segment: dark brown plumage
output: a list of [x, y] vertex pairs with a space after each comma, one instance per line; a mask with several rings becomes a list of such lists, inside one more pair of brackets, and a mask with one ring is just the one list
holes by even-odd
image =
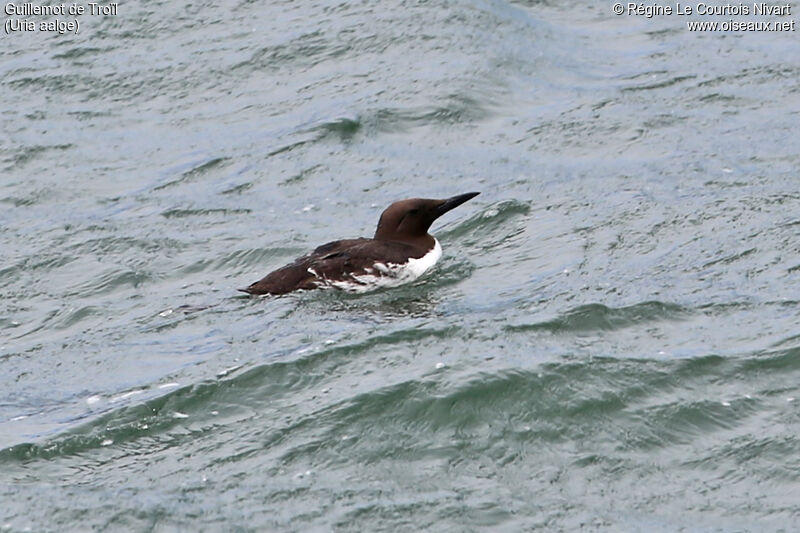
[[392, 203], [381, 215], [374, 237], [334, 241], [317, 247], [313, 252], [297, 259], [292, 263], [276, 270], [241, 291], [251, 294], [283, 294], [298, 290], [308, 290], [323, 287], [341, 287], [345, 284], [354, 286], [365, 285], [364, 276], [383, 277], [397, 275], [388, 265], [406, 265], [410, 259], [419, 259], [433, 250], [437, 243], [428, 231], [433, 222], [442, 215], [479, 194], [474, 192], [460, 195], [445, 200], [412, 198]]

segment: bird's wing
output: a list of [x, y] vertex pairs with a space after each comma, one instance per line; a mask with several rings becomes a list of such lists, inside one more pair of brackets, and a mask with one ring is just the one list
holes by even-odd
[[[393, 241], [378, 241], [363, 238], [329, 242], [318, 247], [312, 252], [273, 272], [242, 290], [251, 294], [284, 294], [295, 290], [312, 289], [329, 284], [330, 281], [343, 281], [355, 283], [364, 283], [358, 278], [365, 275], [382, 276], [392, 274], [386, 267], [390, 264], [401, 264], [406, 262], [409, 257], [420, 257], [422, 254], [412, 246], [405, 243]], [[377, 263], [383, 264], [384, 268], [375, 268]]]
[[376, 269], [375, 265], [379, 263], [384, 265], [405, 263], [409, 257], [415, 257], [420, 255], [415, 248], [405, 243], [393, 241], [376, 241], [369, 239], [360, 239], [347, 241], [338, 241], [321, 246], [310, 255], [307, 268], [314, 271], [320, 279], [349, 279], [366, 274], [383, 275], [386, 273]]

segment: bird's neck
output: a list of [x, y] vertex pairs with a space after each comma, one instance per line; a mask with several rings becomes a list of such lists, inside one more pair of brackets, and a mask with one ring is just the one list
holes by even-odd
[[374, 239], [380, 241], [393, 241], [405, 243], [425, 252], [432, 250], [435, 246], [436, 242], [435, 238], [431, 235], [426, 233], [427, 234], [416, 236], [409, 236], [405, 234], [383, 232], [376, 232]]

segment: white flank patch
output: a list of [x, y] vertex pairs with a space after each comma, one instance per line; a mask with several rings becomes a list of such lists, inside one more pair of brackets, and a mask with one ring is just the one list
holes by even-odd
[[[420, 258], [409, 259], [405, 264], [385, 263], [375, 263], [372, 269], [365, 269], [368, 274], [351, 276], [353, 280], [337, 281], [322, 279], [317, 282], [320, 287], [324, 288], [328, 287], [337, 288], [349, 292], [363, 293], [381, 288], [390, 288], [414, 281], [436, 264], [442, 255], [442, 250], [438, 240], [434, 239], [435, 243], [434, 248]], [[372, 272], [380, 272], [376, 275]]]

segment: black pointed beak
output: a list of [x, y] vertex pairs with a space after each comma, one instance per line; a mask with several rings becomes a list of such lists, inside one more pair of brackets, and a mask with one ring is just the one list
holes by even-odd
[[435, 208], [436, 218], [457, 207], [480, 194], [479, 192], [471, 192], [452, 197], [443, 201], [444, 202]]

